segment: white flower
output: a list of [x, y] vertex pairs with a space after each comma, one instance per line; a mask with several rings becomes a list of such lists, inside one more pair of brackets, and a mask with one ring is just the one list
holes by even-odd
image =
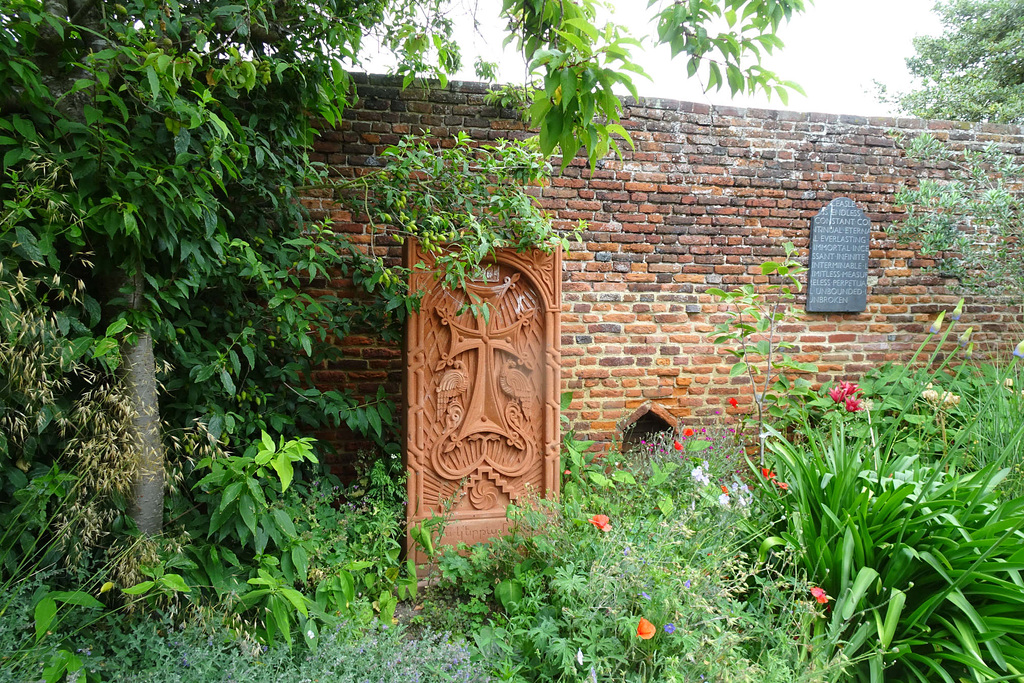
[[704, 485], [708, 485], [710, 482], [708, 475], [704, 472], [702, 468], [698, 466], [691, 471], [691, 476], [693, 480]]
[[578, 664], [581, 665], [583, 664], [583, 654], [581, 650], [582, 649], [578, 649], [576, 657]]
[[314, 631], [312, 630], [308, 630], [306, 634], [309, 639], [313, 639], [314, 637]]
[[719, 502], [722, 507], [728, 507], [730, 504], [730, 499], [729, 494], [723, 493], [719, 495]]

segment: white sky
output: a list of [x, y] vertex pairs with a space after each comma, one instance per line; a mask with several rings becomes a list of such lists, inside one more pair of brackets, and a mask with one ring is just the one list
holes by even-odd
[[[912, 83], [904, 59], [914, 54], [912, 39], [918, 35], [938, 35], [942, 30], [937, 16], [930, 11], [936, 0], [818, 0], [779, 29], [786, 46], [764, 61], [764, 65], [784, 79], [799, 82], [808, 96], [792, 93], [787, 107], [775, 96], [770, 102], [762, 96], [731, 99], [727, 87], [705, 95], [696, 79], [687, 79], [684, 59], [670, 60], [668, 48], [648, 49], [636, 59], [653, 79], [633, 79], [642, 96], [712, 103], [843, 114], [876, 115], [893, 114], [889, 106], [878, 101], [873, 80], [888, 84], [890, 92], [903, 90]], [[464, 71], [457, 77], [474, 81], [473, 66], [476, 55], [501, 63], [501, 82], [523, 82], [523, 60], [510, 48], [502, 54], [503, 24], [497, 19], [502, 0], [460, 0], [467, 6], [478, 4], [477, 14], [483, 36], [475, 33], [468, 15], [463, 15], [456, 33], [463, 50]], [[647, 0], [609, 0], [617, 8], [612, 20], [629, 26], [634, 36], [655, 35], [654, 26], [646, 23]]]

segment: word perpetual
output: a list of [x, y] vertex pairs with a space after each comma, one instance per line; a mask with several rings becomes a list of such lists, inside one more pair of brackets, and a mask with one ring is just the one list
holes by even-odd
[[861, 312], [866, 306], [868, 259], [870, 239], [870, 221], [851, 199], [842, 197], [835, 199], [820, 210], [813, 220], [811, 231], [810, 264], [806, 308], [807, 312]]

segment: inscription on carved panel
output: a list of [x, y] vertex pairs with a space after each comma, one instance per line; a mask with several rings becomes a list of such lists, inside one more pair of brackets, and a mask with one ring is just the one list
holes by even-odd
[[[406, 333], [405, 378], [406, 420], [405, 457], [409, 475], [407, 520], [410, 527], [450, 507], [452, 517], [444, 535], [444, 543], [477, 542], [505, 532], [507, 506], [530, 490], [546, 498], [557, 494], [559, 478], [559, 404], [560, 370], [559, 323], [561, 291], [561, 254], [501, 252], [467, 285], [468, 292], [446, 290], [437, 283], [430, 268], [433, 259], [411, 243], [406, 250], [407, 265], [426, 264], [426, 269], [413, 268], [410, 289], [424, 292], [419, 311], [410, 316]], [[468, 303], [487, 304], [488, 316], [474, 316], [468, 308]], [[417, 553], [418, 564], [426, 560]]]

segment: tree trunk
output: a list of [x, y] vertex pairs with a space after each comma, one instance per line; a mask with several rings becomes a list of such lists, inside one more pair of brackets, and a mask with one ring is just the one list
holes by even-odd
[[[140, 530], [147, 535], [155, 535], [161, 531], [163, 519], [164, 487], [164, 456], [160, 433], [160, 422], [152, 337], [147, 333], [139, 333], [136, 343], [121, 345], [122, 366], [129, 399], [137, 410], [133, 423], [133, 439], [138, 449], [138, 458], [134, 480], [134, 499], [132, 516]], [[133, 291], [129, 308], [136, 309], [141, 306], [143, 281], [140, 273], [133, 277]]]

